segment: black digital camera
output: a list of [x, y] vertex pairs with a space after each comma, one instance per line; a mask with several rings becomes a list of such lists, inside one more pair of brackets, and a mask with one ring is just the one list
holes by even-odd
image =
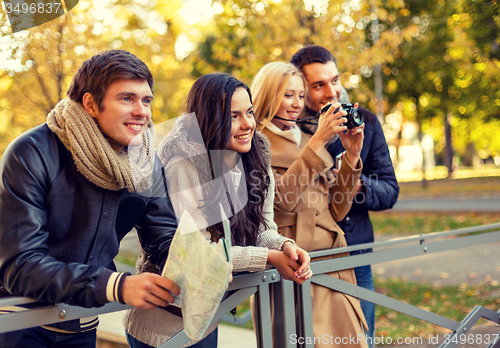
[[[343, 124], [349, 129], [355, 128], [360, 126], [364, 124], [364, 115], [361, 109], [356, 107], [352, 104], [348, 103], [349, 104], [341, 104], [341, 107], [334, 111], [336, 114], [341, 108], [347, 112], [346, 119], [347, 117], [347, 123]], [[328, 104], [323, 106], [316, 116], [318, 118], [322, 114], [329, 110], [332, 104]]]

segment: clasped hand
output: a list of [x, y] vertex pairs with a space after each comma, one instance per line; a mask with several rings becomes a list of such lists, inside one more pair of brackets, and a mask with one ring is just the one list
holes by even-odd
[[282, 251], [273, 250], [269, 250], [268, 255], [268, 262], [274, 266], [280, 273], [283, 278], [288, 280], [292, 280], [300, 284], [302, 284], [314, 274], [310, 268], [310, 256], [306, 251], [290, 242], [285, 242], [282, 247]]

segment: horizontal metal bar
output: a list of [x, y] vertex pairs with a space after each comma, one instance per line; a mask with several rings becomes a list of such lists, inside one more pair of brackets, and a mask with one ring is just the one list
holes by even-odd
[[[37, 308], [23, 311], [4, 314], [0, 315], [0, 333], [6, 332], [55, 323], [93, 316], [101, 314], [124, 310], [132, 308], [132, 307], [115, 302], [111, 302], [101, 307], [95, 308], [86, 308], [62, 304], [49, 307]], [[65, 313], [62, 320], [60, 316], [60, 313]]]
[[272, 283], [279, 282], [281, 279], [280, 273], [275, 269], [270, 269], [263, 272], [255, 272], [239, 274], [233, 277], [233, 281], [228, 285], [228, 290], [235, 290], [246, 287], [259, 285], [263, 283]]
[[311, 263], [311, 268], [315, 274], [320, 274], [345, 269], [374, 264], [428, 254], [456, 249], [500, 241], [500, 231], [497, 231], [488, 233], [463, 237], [459, 238], [441, 241], [437, 241], [430, 243], [424, 242], [421, 244], [394, 249], [390, 249], [368, 253], [352, 255], [328, 260], [316, 261]]
[[311, 262], [311, 268], [314, 274], [320, 274], [367, 265], [372, 264], [417, 256], [422, 255], [423, 253], [423, 247], [419, 245], [383, 251], [375, 251], [371, 253], [360, 254], [327, 260], [317, 261]]
[[14, 306], [21, 305], [30, 303], [37, 302], [36, 300], [26, 297], [22, 297], [15, 296], [11, 297], [0, 298], [0, 309], [1, 307]]
[[[85, 308], [77, 306], [71, 306], [64, 304], [52, 305], [48, 304], [44, 307], [27, 310], [19, 312], [9, 313], [0, 315], [0, 333], [61, 322], [101, 314], [124, 310], [132, 308], [132, 307], [115, 302], [111, 302], [102, 307], [94, 308]], [[257, 291], [255, 286], [265, 283], [279, 282], [281, 278], [277, 270], [273, 269], [260, 273], [251, 273], [235, 276], [233, 281], [227, 290], [254, 287], [248, 291], [253, 292]], [[36, 302], [35, 300], [25, 297], [9, 297], [0, 299], [0, 307], [15, 306]], [[219, 316], [217, 320], [227, 313], [239, 303], [237, 303]], [[66, 312], [63, 320], [59, 315], [63, 309]], [[250, 296], [248, 294], [240, 303]]]
[[401, 313], [408, 315], [451, 330], [456, 331], [460, 325], [460, 323], [433, 313], [408, 304], [360, 287], [337, 278], [326, 275], [314, 275], [311, 279], [312, 282], [337, 291], [348, 294], [355, 297], [366, 300]]
[[428, 241], [433, 239], [442, 238], [464, 234], [478, 232], [485, 232], [496, 228], [500, 228], [499, 222], [494, 224], [484, 225], [464, 228], [442, 232], [436, 232], [392, 239], [385, 241], [360, 244], [346, 247], [310, 252], [310, 257], [318, 257], [361, 250], [377, 248], [383, 248], [403, 244], [416, 242], [418, 243], [422, 240]]

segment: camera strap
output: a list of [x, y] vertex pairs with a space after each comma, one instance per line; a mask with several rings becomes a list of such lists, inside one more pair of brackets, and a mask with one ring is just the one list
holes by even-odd
[[315, 122], [310, 121], [312, 120], [317, 120], [317, 118], [316, 116], [309, 117], [302, 119], [293, 120], [282, 118], [278, 116], [274, 116], [274, 118], [286, 121], [296, 122], [298, 124], [302, 124], [317, 125], [318, 123], [317, 121]]

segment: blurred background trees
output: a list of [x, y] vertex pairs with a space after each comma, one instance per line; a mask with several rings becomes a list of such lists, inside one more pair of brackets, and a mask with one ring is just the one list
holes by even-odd
[[158, 122], [179, 115], [189, 88], [194, 80], [203, 74], [216, 71], [226, 71], [250, 85], [253, 77], [263, 65], [276, 60], [287, 61], [300, 48], [309, 44], [318, 44], [330, 49], [337, 59], [342, 81], [349, 93], [351, 100], [385, 116], [384, 128], [397, 162], [401, 146], [405, 144], [405, 130], [408, 124], [414, 124], [417, 130], [417, 143], [422, 144], [429, 138], [438, 164], [446, 165], [450, 174], [457, 164], [472, 165], [474, 155], [483, 160], [500, 157], [500, 62], [500, 3], [490, 0], [438, 0], [432, 1], [410, 0], [371, 1], [343, 0], [239, 0], [221, 1], [199, 0], [114, 0], [103, 3], [94, 0], [81, 0], [77, 6], [64, 17], [13, 35], [4, 12], [0, 13], [0, 152], [16, 136], [25, 130], [44, 122], [46, 115], [65, 94], [72, 77], [82, 61], [99, 51], [112, 48], [128, 49], [145, 61], [155, 78], [154, 120]]
[[170, 113], [174, 113], [185, 97], [185, 90], [190, 87], [191, 81], [186, 65], [176, 59], [174, 48], [178, 36], [184, 25], [178, 13], [182, 1], [171, 1], [159, 3], [148, 0], [114, 0], [105, 2], [91, 1], [82, 1], [71, 11], [64, 16], [50, 22], [13, 35], [3, 12], [2, 19], [0, 49], [4, 60], [0, 66], [0, 103], [1, 107], [0, 134], [0, 148], [2, 152], [11, 140], [24, 131], [44, 122], [47, 115], [61, 99], [66, 97], [66, 93], [73, 76], [83, 61], [100, 51], [108, 49], [127, 49], [145, 61], [153, 73], [155, 80], [154, 114], [156, 122], [167, 119]]

